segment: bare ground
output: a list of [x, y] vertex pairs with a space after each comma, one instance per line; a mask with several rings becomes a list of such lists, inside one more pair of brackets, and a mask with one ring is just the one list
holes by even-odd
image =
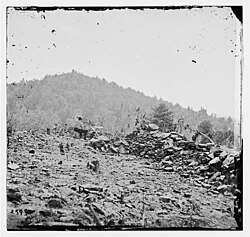
[[[152, 160], [128, 155], [117, 155], [98, 152], [88, 146], [88, 141], [79, 140], [71, 138], [50, 136], [46, 135], [34, 136], [27, 135], [20, 140], [13, 141], [8, 149], [7, 190], [7, 215], [8, 219], [7, 228], [11, 230], [26, 230], [30, 229], [35, 230], [57, 228], [77, 230], [92, 228], [132, 228], [197, 229], [201, 228], [208, 229], [236, 229], [237, 225], [233, 216], [233, 203], [234, 197], [229, 192], [225, 195], [216, 193], [202, 184], [203, 178], [198, 176], [184, 178], [177, 172], [167, 172], [158, 168], [158, 164]], [[59, 142], [71, 144], [70, 151], [61, 156], [58, 146]], [[100, 168], [96, 172], [87, 167], [88, 161], [99, 160]], [[34, 149], [34, 154], [29, 152]]]

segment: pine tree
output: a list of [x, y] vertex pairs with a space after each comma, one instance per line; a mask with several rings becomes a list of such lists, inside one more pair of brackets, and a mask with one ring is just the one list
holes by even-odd
[[162, 103], [160, 104], [154, 108], [153, 107], [153, 111], [152, 116], [150, 120], [155, 124], [158, 125], [161, 131], [168, 131], [173, 129], [173, 115], [172, 111], [170, 111], [164, 103]]

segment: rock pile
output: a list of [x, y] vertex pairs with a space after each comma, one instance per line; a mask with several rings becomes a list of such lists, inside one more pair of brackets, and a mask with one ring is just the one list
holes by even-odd
[[160, 132], [158, 126], [154, 124], [149, 124], [144, 127], [144, 129], [139, 129], [126, 136], [125, 139], [114, 141], [106, 136], [100, 136], [90, 140], [90, 145], [95, 149], [99, 149], [99, 151], [134, 155], [140, 157], [159, 162], [161, 170], [178, 173], [184, 178], [193, 177], [197, 186], [201, 186], [210, 190], [214, 193], [223, 193], [232, 192], [234, 195], [237, 188], [238, 178], [235, 171], [235, 164], [240, 158], [239, 153], [231, 150], [227, 151], [220, 147], [212, 143], [202, 144], [196, 144], [195, 142], [187, 140], [184, 135], [174, 132], [164, 133], [166, 132]]

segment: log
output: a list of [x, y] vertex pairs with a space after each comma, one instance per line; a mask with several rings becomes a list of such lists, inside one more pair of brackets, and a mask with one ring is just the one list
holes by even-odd
[[230, 134], [223, 142], [223, 144], [226, 144], [232, 136], [234, 134]]
[[103, 226], [103, 223], [102, 223], [94, 210], [93, 206], [90, 204], [88, 204], [88, 206], [90, 210], [93, 215], [96, 222], [98, 226]]
[[203, 133], [199, 131], [198, 130], [199, 134], [200, 134], [206, 138], [212, 143], [215, 144], [215, 142], [213, 140]]

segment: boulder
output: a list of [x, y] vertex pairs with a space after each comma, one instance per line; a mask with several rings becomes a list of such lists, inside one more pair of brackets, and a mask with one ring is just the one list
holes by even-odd
[[220, 181], [224, 181], [226, 177], [225, 175], [222, 175], [218, 177], [219, 182]]
[[173, 166], [173, 162], [171, 161], [162, 161], [161, 164], [161, 166], [165, 168], [168, 167], [172, 167]]
[[222, 165], [226, 167], [230, 167], [229, 166], [234, 163], [234, 156], [230, 155], [228, 156], [227, 157], [223, 162]]
[[119, 152], [118, 148], [113, 147], [115, 146], [110, 146], [109, 148], [110, 152], [117, 153]]
[[56, 199], [52, 199], [48, 201], [48, 207], [51, 208], [62, 208], [63, 207], [61, 201], [62, 200]]
[[181, 151], [183, 149], [180, 147], [174, 146], [173, 149], [175, 151]]
[[188, 166], [197, 166], [198, 164], [198, 162], [194, 160], [190, 162]]
[[213, 155], [214, 153], [214, 157], [219, 157], [223, 151], [219, 149], [215, 151], [214, 151]]
[[181, 138], [180, 138], [178, 134], [172, 134], [171, 132], [170, 138], [176, 140], [177, 140], [179, 137], [181, 141], [183, 139]]
[[202, 183], [202, 187], [207, 188], [211, 188], [211, 185], [206, 183]]
[[93, 144], [96, 143], [100, 142], [99, 141], [99, 139], [92, 138], [92, 140], [91, 138], [89, 142]]
[[217, 157], [213, 159], [208, 163], [210, 166], [216, 165], [221, 163], [221, 161], [219, 157]]
[[221, 185], [215, 189], [219, 192], [222, 193], [224, 193], [227, 189], [227, 185], [223, 184], [225, 185]]
[[160, 128], [158, 126], [152, 123], [150, 124], [148, 124], [148, 128], [151, 130], [158, 130]]
[[215, 158], [213, 153], [210, 153], [207, 155], [210, 159], [214, 159]]
[[173, 172], [174, 171], [173, 167], [165, 167], [164, 170], [168, 172]]
[[109, 142], [110, 140], [107, 136], [101, 135], [100, 137], [99, 135], [97, 139], [100, 141]]
[[170, 135], [170, 133], [159, 133], [161, 132], [157, 133], [156, 132], [155, 136], [163, 140], [169, 137]]
[[216, 178], [220, 176], [221, 174], [221, 172], [215, 172], [217, 173], [213, 173], [215, 174], [211, 177], [210, 178], [211, 181], [216, 180]]
[[207, 148], [208, 147], [207, 144], [203, 143], [198, 144], [198, 147], [203, 148]]
[[15, 170], [19, 168], [19, 165], [15, 164], [16, 163], [12, 163], [8, 165], [7, 168], [11, 170]]
[[221, 160], [225, 160], [228, 154], [226, 151], [223, 151], [220, 155]]
[[184, 197], [188, 198], [192, 196], [192, 194], [188, 192], [186, 192], [185, 194], [184, 192]]

